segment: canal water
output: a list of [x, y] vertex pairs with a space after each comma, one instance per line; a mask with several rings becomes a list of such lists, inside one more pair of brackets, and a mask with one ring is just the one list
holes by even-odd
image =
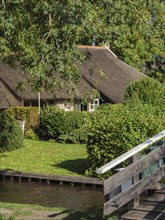
[[50, 184], [34, 182], [26, 183], [28, 182], [12, 182], [8, 180], [0, 181], [0, 201], [3, 202], [17, 203], [30, 204], [35, 204], [44, 206], [49, 207], [62, 207], [79, 211], [98, 211], [102, 210], [104, 201], [102, 189], [96, 189], [77, 186], [72, 187], [70, 186]]

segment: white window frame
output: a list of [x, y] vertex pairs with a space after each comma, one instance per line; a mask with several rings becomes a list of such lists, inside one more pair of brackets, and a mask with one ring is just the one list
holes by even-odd
[[93, 100], [88, 104], [88, 111], [90, 112], [95, 111], [96, 108], [99, 107], [100, 103], [99, 104], [99, 99], [97, 98]]

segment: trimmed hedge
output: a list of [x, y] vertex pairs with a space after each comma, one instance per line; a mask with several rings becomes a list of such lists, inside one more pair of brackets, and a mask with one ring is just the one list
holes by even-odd
[[8, 114], [4, 112], [0, 113], [0, 149], [1, 152], [6, 151], [10, 151], [19, 148], [23, 145], [23, 132], [21, 128], [20, 124], [13, 116]]
[[37, 128], [38, 126], [39, 118], [38, 107], [11, 107], [4, 111], [8, 113], [9, 113], [9, 114], [14, 116], [17, 120], [24, 120], [25, 122], [25, 131], [29, 130], [30, 128], [33, 129]]

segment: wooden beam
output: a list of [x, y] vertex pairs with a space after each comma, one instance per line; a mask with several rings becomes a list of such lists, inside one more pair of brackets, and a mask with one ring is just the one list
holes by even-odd
[[163, 130], [163, 131], [159, 133], [153, 137], [147, 140], [141, 144], [138, 145], [129, 151], [120, 156], [112, 161], [101, 167], [95, 171], [99, 174], [102, 174], [109, 170], [113, 168], [127, 159], [133, 156], [133, 155], [138, 153], [150, 145], [159, 140], [163, 138], [164, 136], [165, 138], [165, 130]]
[[144, 192], [146, 190], [152, 185], [156, 183], [161, 180], [164, 176], [165, 169], [165, 165], [161, 166], [163, 167], [157, 168], [159, 169], [155, 172], [150, 174], [150, 176], [148, 176], [139, 181], [133, 185], [133, 186], [122, 192], [112, 199], [108, 201], [104, 204], [104, 215], [109, 215], [113, 212], [116, 211], [116, 206], [113, 205], [117, 204], [117, 207], [120, 208], [124, 205], [126, 204], [133, 199], [134, 199], [135, 196], [140, 194]]
[[[104, 181], [104, 193], [105, 195], [111, 192], [112, 190], [121, 185], [130, 179], [138, 174], [143, 170], [147, 168], [152, 164], [156, 162], [165, 157], [165, 146], [160, 146], [155, 150], [148, 154], [144, 157], [140, 159], [114, 175], [110, 177]], [[164, 174], [165, 176], [165, 173]]]

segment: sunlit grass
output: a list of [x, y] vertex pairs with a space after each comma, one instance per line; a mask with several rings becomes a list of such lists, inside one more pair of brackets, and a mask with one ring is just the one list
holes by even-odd
[[24, 146], [17, 150], [10, 152], [0, 153], [0, 169], [10, 169], [18, 171], [30, 172], [37, 173], [54, 174], [71, 175], [77, 175], [79, 176], [84, 175], [85, 170], [88, 166], [87, 154], [86, 150], [85, 145], [79, 144], [63, 144], [51, 142], [36, 141], [28, 140], [24, 140]]

